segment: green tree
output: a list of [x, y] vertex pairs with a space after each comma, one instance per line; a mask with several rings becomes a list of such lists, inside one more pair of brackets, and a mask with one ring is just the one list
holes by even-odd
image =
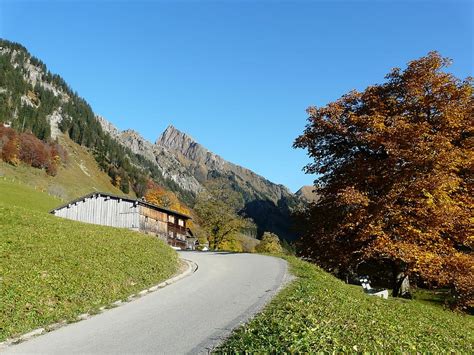
[[209, 243], [211, 249], [217, 250], [221, 249], [224, 242], [229, 243], [241, 229], [248, 227], [248, 221], [237, 214], [236, 206], [241, 198], [236, 192], [230, 189], [215, 185], [210, 185], [206, 191], [199, 194], [194, 208], [198, 216], [198, 222], [207, 235]]

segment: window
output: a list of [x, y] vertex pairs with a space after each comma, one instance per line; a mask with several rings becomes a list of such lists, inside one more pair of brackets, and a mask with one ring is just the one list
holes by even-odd
[[184, 220], [180, 219], [178, 219], [178, 225], [182, 227], [184, 227]]
[[170, 223], [174, 223], [175, 221], [175, 220], [174, 216], [170, 215], [168, 217], [168, 222]]

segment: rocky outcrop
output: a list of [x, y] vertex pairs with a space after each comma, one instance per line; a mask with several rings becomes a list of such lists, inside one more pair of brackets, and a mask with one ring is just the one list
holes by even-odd
[[99, 115], [95, 115], [95, 117], [100, 124], [102, 128], [105, 132], [109, 133], [111, 137], [116, 138], [119, 136], [120, 132], [115, 126], [103, 117]]
[[315, 191], [315, 187], [311, 185], [307, 185], [300, 188], [295, 194], [299, 199], [307, 203], [310, 203], [317, 202], [319, 198], [318, 194]]
[[199, 144], [192, 138], [188, 135], [176, 129], [174, 126], [170, 125], [160, 136], [157, 140], [155, 144], [165, 148], [172, 152], [181, 156], [193, 163], [189, 165], [204, 166], [209, 170], [223, 171], [226, 170], [226, 164], [228, 163], [219, 156], [211, 152]]

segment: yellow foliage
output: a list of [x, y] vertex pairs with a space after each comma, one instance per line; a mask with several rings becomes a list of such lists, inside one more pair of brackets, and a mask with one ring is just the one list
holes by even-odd
[[221, 244], [220, 243], [219, 250], [238, 252], [243, 252], [244, 250], [242, 245], [240, 241], [235, 238], [231, 238], [233, 237], [225, 239]]

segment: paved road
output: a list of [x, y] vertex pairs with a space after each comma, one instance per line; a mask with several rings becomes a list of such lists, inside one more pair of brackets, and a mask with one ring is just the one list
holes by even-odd
[[8, 348], [6, 353], [59, 353], [63, 354], [78, 353], [163, 353], [167, 354], [206, 353], [234, 328], [260, 310], [288, 278], [286, 262], [278, 258], [249, 254], [179, 252], [181, 256], [198, 264], [198, 270], [193, 274], [175, 283], [120, 307], [114, 308], [87, 320], [72, 324], [28, 341]]

